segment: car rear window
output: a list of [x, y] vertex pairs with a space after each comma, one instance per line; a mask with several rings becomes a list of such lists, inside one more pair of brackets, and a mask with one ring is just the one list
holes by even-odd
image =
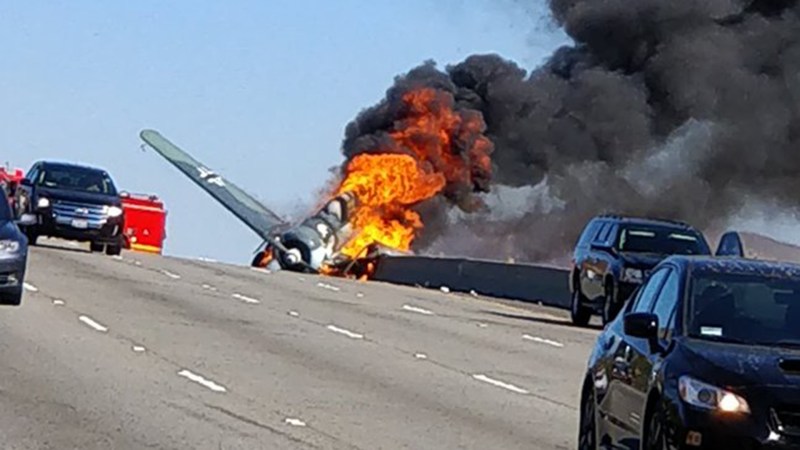
[[703, 236], [698, 233], [689, 230], [654, 226], [642, 226], [626, 225], [621, 228], [617, 240], [617, 247], [620, 251], [638, 253], [652, 253], [669, 255], [673, 254], [686, 255], [706, 255], [711, 252]]

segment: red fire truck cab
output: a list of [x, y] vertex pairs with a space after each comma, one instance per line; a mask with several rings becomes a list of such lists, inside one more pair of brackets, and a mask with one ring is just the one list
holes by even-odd
[[162, 254], [164, 241], [166, 237], [166, 218], [167, 212], [162, 201], [156, 195], [138, 194], [125, 192], [121, 193], [124, 216], [124, 234], [125, 248], [133, 251], [158, 254]]
[[21, 169], [12, 169], [4, 167], [0, 167], [0, 185], [4, 190], [7, 197], [13, 206], [13, 198], [18, 184], [24, 177], [24, 171]]

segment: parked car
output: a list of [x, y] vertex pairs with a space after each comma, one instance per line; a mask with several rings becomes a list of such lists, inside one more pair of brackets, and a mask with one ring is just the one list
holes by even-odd
[[682, 222], [610, 215], [602, 215], [594, 218], [587, 223], [574, 249], [569, 288], [572, 295], [571, 316], [573, 324], [584, 326], [588, 324], [593, 314], [600, 314], [604, 325], [612, 321], [624, 303], [658, 263], [672, 254], [699, 255], [711, 255], [711, 250], [703, 234], [691, 226]]
[[800, 449], [800, 269], [798, 265], [732, 257], [672, 256], [662, 261], [620, 314], [598, 337], [590, 357], [582, 388], [579, 427], [579, 448], [678, 449]]
[[[3, 194], [3, 201], [0, 201], [0, 305], [8, 305], [17, 306], [21, 304], [27, 264], [28, 244], [27, 237], [20, 230], [7, 200], [6, 194]], [[36, 219], [29, 214], [21, 217], [19, 222], [23, 224], [31, 224]]]
[[19, 185], [16, 197], [16, 213], [19, 218], [23, 214], [33, 214], [36, 218], [36, 223], [24, 226], [23, 230], [27, 236], [31, 245], [35, 245], [40, 236], [55, 237], [75, 241], [89, 242], [92, 251], [105, 251], [110, 255], [119, 255], [123, 246], [123, 233], [124, 215], [121, 198], [111, 176], [104, 170], [94, 167], [59, 162], [41, 161], [34, 164]]

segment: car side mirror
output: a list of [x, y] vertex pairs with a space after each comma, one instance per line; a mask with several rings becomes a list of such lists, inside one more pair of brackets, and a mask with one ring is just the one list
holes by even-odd
[[658, 318], [656, 315], [648, 313], [632, 313], [624, 316], [624, 329], [626, 334], [630, 336], [645, 339], [652, 342], [656, 340], [658, 336]]
[[29, 187], [33, 184], [31, 180], [27, 178], [24, 178], [19, 181], [19, 183], [20, 185]]
[[25, 226], [34, 225], [37, 223], [37, 219], [36, 215], [32, 214], [24, 214], [17, 220], [17, 224]]

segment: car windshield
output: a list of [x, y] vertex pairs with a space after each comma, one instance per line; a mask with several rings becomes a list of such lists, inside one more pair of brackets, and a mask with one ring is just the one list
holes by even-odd
[[800, 277], [757, 275], [742, 275], [727, 273], [715, 273], [694, 275], [691, 284], [687, 319], [689, 336], [698, 339], [772, 346], [800, 347]]
[[651, 253], [668, 255], [675, 254], [690, 255], [709, 254], [710, 250], [705, 240], [699, 233], [682, 229], [654, 226], [631, 226], [622, 226], [618, 237], [617, 248], [621, 252], [640, 253]]
[[88, 192], [112, 195], [116, 195], [116, 189], [110, 177], [101, 171], [88, 168], [64, 166], [53, 166], [42, 169], [36, 182], [37, 185], [49, 188]]

